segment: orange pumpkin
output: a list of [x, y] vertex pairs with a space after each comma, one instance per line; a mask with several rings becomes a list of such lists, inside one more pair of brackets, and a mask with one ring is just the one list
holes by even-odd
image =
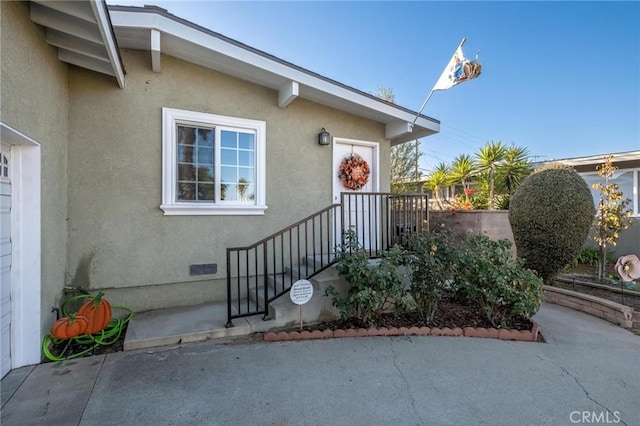
[[110, 303], [105, 299], [103, 299], [104, 293], [100, 292], [96, 296], [91, 298], [91, 300], [83, 304], [78, 311], [78, 315], [85, 316], [89, 323], [85, 334], [94, 334], [104, 329], [109, 323], [112, 317], [112, 312]]
[[64, 317], [56, 321], [51, 328], [51, 334], [58, 339], [70, 339], [85, 333], [89, 324], [89, 323], [86, 317], [79, 315], [71, 315], [68, 317]]

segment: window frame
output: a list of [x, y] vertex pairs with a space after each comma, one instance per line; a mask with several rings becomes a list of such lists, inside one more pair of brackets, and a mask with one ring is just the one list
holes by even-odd
[[[263, 215], [267, 208], [266, 201], [266, 121], [246, 119], [164, 107], [162, 111], [163, 116], [162, 135], [162, 203], [160, 207], [166, 215]], [[215, 202], [192, 201], [177, 201], [177, 170], [178, 166], [177, 149], [177, 128], [178, 124], [214, 128], [217, 136], [221, 130], [246, 131], [255, 134], [255, 202], [239, 201], [221, 201]], [[215, 179], [220, 180], [220, 158], [220, 139], [215, 137], [214, 146], [214, 167], [216, 171]], [[219, 200], [219, 194], [215, 192], [214, 198]]]

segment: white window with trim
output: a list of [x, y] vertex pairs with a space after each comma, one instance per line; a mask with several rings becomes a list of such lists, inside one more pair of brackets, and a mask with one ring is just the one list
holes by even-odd
[[[632, 216], [640, 217], [640, 169], [618, 169], [609, 180], [610, 183], [617, 183], [619, 192], [620, 190], [623, 194], [622, 198], [631, 200], [626, 209], [632, 210]], [[591, 191], [596, 209], [598, 208], [600, 197], [600, 192], [592, 187], [596, 183], [600, 183], [604, 184], [604, 178], [595, 173], [581, 173], [581, 175], [588, 185]]]
[[167, 108], [163, 108], [163, 164], [162, 209], [165, 215], [262, 215], [266, 209], [266, 174], [265, 167], [266, 125], [264, 121], [246, 119]]

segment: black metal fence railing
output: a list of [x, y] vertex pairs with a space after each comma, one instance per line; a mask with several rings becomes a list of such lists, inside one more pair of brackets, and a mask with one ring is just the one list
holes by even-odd
[[396, 244], [404, 244], [408, 235], [425, 230], [428, 222], [428, 200], [425, 194], [359, 193], [341, 193], [341, 203], [332, 205], [302, 220], [249, 246], [228, 248], [226, 261], [227, 279], [227, 327], [233, 326], [233, 319], [262, 313], [265, 319], [269, 319], [269, 303], [289, 291], [295, 281], [312, 277], [333, 264], [335, 249], [341, 242], [343, 232], [347, 229], [355, 229], [361, 244], [371, 257], [377, 257], [380, 252]]

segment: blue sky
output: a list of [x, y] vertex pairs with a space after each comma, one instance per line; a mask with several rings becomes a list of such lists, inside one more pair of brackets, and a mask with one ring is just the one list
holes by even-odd
[[479, 49], [483, 72], [479, 78], [444, 91], [435, 92], [423, 113], [441, 121], [441, 133], [421, 140], [422, 166], [425, 172], [441, 161], [450, 162], [458, 154], [472, 154], [488, 141], [500, 141], [528, 148], [532, 156], [539, 160], [640, 150], [640, 2], [290, 2], [140, 1], [108, 0], [109, 4], [157, 5], [176, 15], [298, 65], [361, 90], [373, 93], [380, 86], [392, 89], [398, 104], [418, 111], [462, 38], [466, 36], [465, 57], [472, 59]]

